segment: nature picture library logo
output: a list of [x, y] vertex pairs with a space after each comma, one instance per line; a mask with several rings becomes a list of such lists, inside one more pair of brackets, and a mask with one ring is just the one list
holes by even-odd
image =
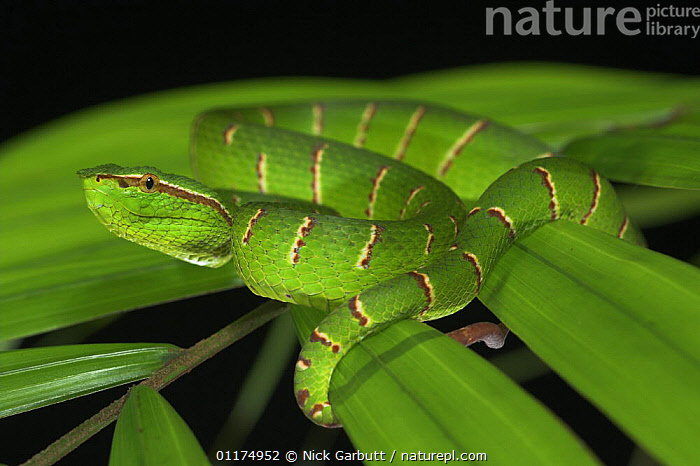
[[540, 9], [528, 6], [517, 9], [505, 7], [487, 7], [485, 14], [487, 35], [501, 34], [506, 35], [547, 35], [556, 36], [564, 34], [572, 36], [587, 35], [603, 35], [615, 30], [627, 36], [641, 35], [697, 38], [700, 32], [700, 6], [682, 6], [663, 4], [645, 8], [631, 7], [616, 8], [612, 7], [564, 7], [556, 6], [554, 0], [550, 0]]

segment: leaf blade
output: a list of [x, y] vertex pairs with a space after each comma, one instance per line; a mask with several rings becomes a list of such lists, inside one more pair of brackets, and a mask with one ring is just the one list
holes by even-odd
[[95, 344], [58, 346], [24, 349], [0, 352], [0, 417], [4, 417], [56, 403], [148, 377], [179, 351], [174, 345], [154, 344], [124, 344]]
[[[346, 355], [336, 369], [331, 384], [331, 401], [354, 445], [362, 451], [432, 452], [451, 451], [473, 453], [486, 453], [488, 458], [504, 464], [519, 461], [532, 464], [599, 464], [588, 450], [545, 408], [491, 365], [469, 350], [424, 324], [405, 319], [368, 338]], [[508, 448], [503, 448], [503, 438], [508, 438]]]
[[[629, 434], [658, 457], [672, 464], [685, 464], [698, 461], [697, 450], [683, 446], [690, 433], [700, 428], [700, 398], [696, 388], [700, 383], [700, 349], [695, 341], [700, 324], [699, 272], [693, 267], [657, 253], [633, 246], [597, 231], [566, 222], [557, 222], [539, 230], [506, 253], [496, 267], [479, 298], [495, 313], [549, 365], [598, 406]], [[669, 310], [660, 316], [658, 309]], [[528, 277], [527, 283], [520, 277]]]
[[208, 460], [198, 441], [185, 422], [162, 396], [152, 388], [138, 385], [133, 388], [118, 418], [113, 439], [109, 464], [115, 466], [126, 465], [209, 465]]
[[574, 158], [596, 168], [604, 176], [612, 180], [653, 186], [692, 189], [700, 189], [700, 137], [690, 137], [642, 133], [644, 134], [608, 134], [577, 139], [569, 143], [562, 151], [567, 157]]

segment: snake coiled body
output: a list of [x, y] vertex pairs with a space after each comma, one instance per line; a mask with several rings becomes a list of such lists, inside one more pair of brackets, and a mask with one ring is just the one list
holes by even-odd
[[407, 318], [430, 320], [454, 313], [470, 302], [483, 286], [495, 262], [512, 243], [542, 225], [557, 220], [575, 221], [640, 244], [644, 240], [630, 224], [610, 184], [593, 170], [569, 159], [553, 157], [541, 142], [482, 118], [413, 102], [357, 102], [351, 101], [213, 110], [197, 117], [192, 133], [192, 167], [199, 182], [146, 167], [126, 168], [110, 165], [80, 171], [90, 208], [110, 230], [125, 238], [200, 265], [220, 266], [232, 259], [237, 273], [254, 293], [274, 299], [327, 310], [329, 314], [309, 336], [296, 363], [294, 389], [298, 405], [311, 420], [323, 426], [339, 425], [327, 394], [332, 374], [339, 359], [363, 337], [397, 320]]

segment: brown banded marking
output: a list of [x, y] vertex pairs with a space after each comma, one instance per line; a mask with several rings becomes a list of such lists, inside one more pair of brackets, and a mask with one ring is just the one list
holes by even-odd
[[307, 370], [312, 364], [311, 360], [306, 358], [300, 357], [297, 362], [296, 365], [297, 370]]
[[388, 166], [381, 166], [378, 171], [376, 176], [372, 179], [372, 188], [368, 196], [369, 202], [368, 206], [365, 212], [368, 218], [372, 218], [374, 214], [374, 207], [376, 200], [376, 196], [379, 189], [382, 180], [391, 167]]
[[471, 125], [446, 153], [445, 158], [438, 171], [440, 177], [444, 177], [464, 147], [466, 145], [481, 131], [488, 127], [490, 123], [488, 120], [482, 119]]
[[491, 217], [498, 219], [509, 231], [508, 237], [511, 239], [515, 239], [515, 230], [513, 226], [513, 222], [511, 218], [505, 214], [505, 212], [502, 208], [498, 207], [492, 207], [487, 210], [487, 214]]
[[482, 269], [479, 261], [476, 255], [467, 251], [462, 254], [462, 259], [469, 261], [472, 265], [474, 269], [476, 278], [476, 293], [480, 290], [482, 283]]
[[449, 251], [452, 251], [458, 249], [459, 245], [456, 243], [452, 244], [449, 248]]
[[416, 272], [418, 271], [412, 271], [407, 274], [414, 278], [419, 286], [422, 290], [426, 298], [426, 304], [424, 308], [421, 312], [421, 315], [432, 307], [433, 302], [435, 298], [434, 294], [434, 290], [432, 285], [427, 274]]
[[266, 161], [267, 157], [264, 152], [259, 152], [257, 159], [256, 168], [256, 173], [258, 185], [258, 191], [261, 193], [267, 193], [267, 182], [266, 178], [267, 172], [267, 166]]
[[435, 238], [432, 225], [428, 224], [424, 224], [424, 226], [428, 232], [427, 244], [426, 245], [425, 249], [424, 254], [430, 254], [433, 242], [434, 242]]
[[597, 209], [601, 192], [600, 177], [596, 171], [591, 169], [590, 174], [593, 182], [594, 188], [593, 196], [589, 210], [584, 214], [580, 222], [583, 225], [587, 225], [588, 221], [591, 216]]
[[312, 202], [318, 204], [322, 203], [321, 190], [321, 164], [323, 157], [323, 152], [329, 145], [322, 143], [315, 146], [312, 151], [312, 164], [310, 169], [312, 174], [312, 180], [311, 184], [312, 192]]
[[449, 219], [451, 220], [454, 225], [454, 239], [456, 240], [457, 237], [459, 233], [459, 227], [458, 223], [456, 219], [453, 215], [448, 215]]
[[232, 144], [233, 138], [234, 135], [237, 130], [237, 126], [236, 124], [232, 124], [228, 126], [224, 129], [223, 135], [223, 139], [224, 145], [229, 146]]
[[618, 231], [618, 238], [622, 239], [627, 229], [629, 224], [629, 220], [627, 215], [626, 214], [621, 225]]
[[315, 405], [314, 406], [309, 412], [309, 414], [311, 418], [316, 418], [321, 416], [322, 414], [323, 409], [324, 409], [331, 406], [329, 402], [327, 401], [322, 402], [324, 403], [319, 403]]
[[372, 224], [371, 229], [370, 239], [363, 248], [359, 259], [357, 263], [356, 262], [356, 267], [368, 270], [372, 256], [372, 251], [374, 247], [377, 243], [381, 241], [381, 235], [385, 228], [379, 225]]
[[405, 130], [404, 134], [398, 144], [395, 152], [393, 158], [399, 161], [403, 161], [407, 149], [417, 128], [417, 127], [427, 110], [426, 106], [420, 105], [411, 116]]
[[549, 207], [551, 214], [551, 219], [555, 220], [559, 218], [559, 203], [556, 194], [556, 190], [550, 172], [546, 169], [542, 167], [535, 167], [533, 171], [541, 176], [542, 180], [542, 185], [546, 187], [548, 191], [550, 199]]
[[402, 220], [408, 207], [410, 203], [416, 195], [419, 192], [424, 189], [426, 187], [421, 185], [414, 188], [410, 191], [408, 196], [404, 204], [404, 206], [401, 210], [399, 215], [399, 219]]
[[253, 229], [254, 225], [258, 222], [260, 218], [264, 217], [268, 213], [263, 209], [258, 209], [255, 215], [250, 218], [245, 232], [242, 238], [242, 244], [248, 244], [253, 234]]
[[312, 123], [312, 134], [316, 136], [321, 136], [323, 132], [324, 120], [324, 108], [323, 104], [319, 103], [314, 103], [312, 107], [313, 118]]
[[472, 208], [467, 215], [467, 218], [469, 218], [476, 214], [477, 213], [481, 210], [481, 207], [477, 206], [477, 207]]
[[327, 335], [319, 331], [318, 326], [311, 334], [309, 338], [309, 342], [314, 343], [319, 342], [324, 346], [331, 346], [331, 342]]
[[426, 200], [419, 206], [415, 213], [416, 214], [418, 214], [423, 208], [432, 203], [430, 200]]
[[330, 340], [326, 334], [319, 332], [318, 327], [311, 333], [309, 340], [310, 343], [314, 343], [319, 342], [324, 346], [329, 347], [333, 353], [338, 353], [341, 348], [339, 344], [334, 343]]
[[275, 119], [274, 114], [271, 109], [270, 109], [266, 107], [260, 107], [259, 110], [263, 118], [264, 123], [266, 127], [271, 127], [275, 125]]
[[369, 318], [363, 311], [363, 304], [360, 299], [358, 294], [349, 300], [348, 306], [350, 310], [353, 317], [358, 320], [359, 325], [363, 327], [367, 326], [370, 322]]
[[306, 216], [303, 223], [299, 227], [297, 231], [293, 245], [291, 249], [290, 256], [290, 262], [294, 267], [299, 261], [299, 252], [302, 247], [306, 245], [305, 241], [302, 239], [309, 235], [311, 230], [316, 225], [314, 217]]
[[296, 396], [298, 405], [301, 408], [303, 408], [308, 400], [310, 393], [308, 389], [297, 390]]
[[[157, 192], [184, 199], [190, 202], [210, 207], [220, 214], [230, 226], [232, 224], [232, 218], [227, 208], [217, 199], [185, 188], [160, 179], [158, 179], [150, 192]], [[121, 188], [135, 187], [139, 187], [142, 179], [150, 174], [138, 175], [122, 175], [100, 174], [95, 177], [101, 179], [116, 179]], [[157, 178], [156, 174], [151, 176]]]
[[359, 124], [358, 125], [357, 132], [354, 141], [354, 146], [358, 148], [362, 148], [366, 142], [366, 138], [369, 125], [376, 112], [377, 108], [377, 104], [374, 102], [369, 102], [366, 106], [364, 110]]

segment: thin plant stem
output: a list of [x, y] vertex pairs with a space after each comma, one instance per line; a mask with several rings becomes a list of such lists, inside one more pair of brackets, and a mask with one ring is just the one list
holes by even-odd
[[[187, 349], [183, 350], [150, 377], [139, 383], [157, 390], [162, 389], [206, 360], [287, 310], [287, 304], [276, 301], [268, 301], [210, 336]], [[46, 448], [26, 461], [22, 466], [47, 466], [55, 463], [112, 422], [117, 418], [129, 394], [129, 392], [114, 401], [94, 415], [52, 443]]]

